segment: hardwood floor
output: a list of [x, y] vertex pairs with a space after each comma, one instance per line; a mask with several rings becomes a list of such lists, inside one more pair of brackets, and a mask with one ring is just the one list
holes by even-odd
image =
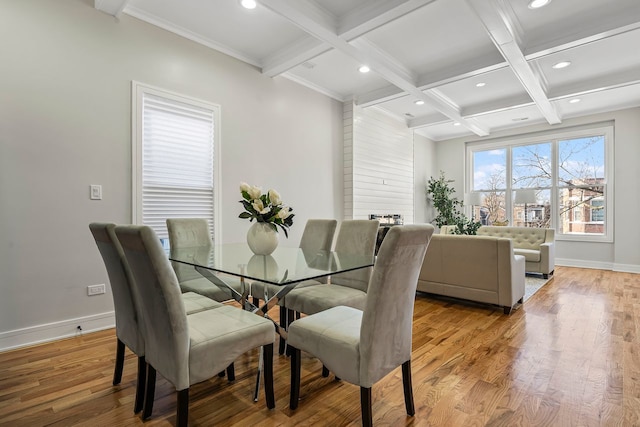
[[[640, 426], [640, 275], [574, 268], [558, 268], [554, 278], [522, 306], [508, 316], [498, 308], [418, 295], [415, 306], [412, 369], [416, 414], [414, 418], [406, 416], [403, 398], [401, 368], [397, 369], [373, 387], [374, 424], [383, 426]], [[133, 412], [137, 358], [127, 351], [123, 380], [119, 386], [111, 386], [116, 344], [114, 330], [109, 330], [0, 354], [0, 424], [15, 426], [61, 425], [112, 426], [144, 425], [149, 426], [175, 425], [176, 393], [164, 379], [158, 379], [153, 417], [145, 424]], [[259, 403], [251, 400], [258, 354], [255, 350], [236, 361], [236, 381], [232, 383], [218, 377], [191, 387], [189, 425], [333, 426], [360, 425], [359, 387], [321, 377], [321, 363], [303, 354], [300, 405], [294, 413], [289, 408], [289, 359], [275, 354], [276, 409], [267, 411], [262, 390]]]

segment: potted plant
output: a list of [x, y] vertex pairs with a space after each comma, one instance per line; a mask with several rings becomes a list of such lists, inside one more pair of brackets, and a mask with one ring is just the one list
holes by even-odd
[[481, 223], [472, 219], [468, 219], [460, 210], [463, 206], [463, 202], [454, 197], [455, 189], [449, 185], [455, 181], [445, 179], [444, 172], [440, 171], [440, 175], [438, 179], [431, 177], [427, 183], [427, 200], [432, 203], [438, 214], [432, 222], [439, 227], [446, 225], [451, 225], [455, 226], [454, 231], [455, 234], [461, 234], [476, 235]]

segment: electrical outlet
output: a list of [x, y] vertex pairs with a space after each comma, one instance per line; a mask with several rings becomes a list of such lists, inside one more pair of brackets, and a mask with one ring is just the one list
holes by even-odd
[[97, 285], [93, 285], [87, 286], [87, 295], [90, 296], [98, 295], [106, 293], [105, 292], [105, 284], [99, 284]]

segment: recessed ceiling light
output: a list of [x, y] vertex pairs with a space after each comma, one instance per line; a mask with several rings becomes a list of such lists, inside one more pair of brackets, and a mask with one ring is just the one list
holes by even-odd
[[409, 118], [413, 118], [416, 117], [412, 114], [407, 112], [406, 114], [405, 112], [405, 116]]
[[462, 124], [458, 122], [454, 122], [453, 125], [454, 126], [459, 126]]
[[487, 84], [483, 82], [480, 82], [476, 84], [476, 87], [483, 87]]
[[244, 8], [249, 9], [255, 9], [257, 5], [257, 2], [254, 0], [241, 0], [241, 4]]
[[531, 9], [535, 9], [540, 8], [549, 4], [551, 0], [533, 0], [529, 2], [528, 7]]
[[367, 65], [363, 65], [359, 67], [359, 72], [363, 73], [367, 73], [371, 70], [370, 69]]
[[582, 100], [579, 98], [575, 98], [570, 100], [569, 99], [569, 103], [573, 104], [578, 103]]
[[572, 63], [569, 61], [562, 61], [553, 65], [552, 68], [556, 69], [560, 69], [568, 67]]
[[424, 105], [425, 103], [425, 101], [421, 100], [417, 100], [413, 102], [417, 105]]

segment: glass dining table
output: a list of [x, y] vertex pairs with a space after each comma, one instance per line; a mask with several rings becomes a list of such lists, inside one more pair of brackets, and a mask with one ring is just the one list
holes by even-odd
[[[271, 255], [254, 255], [246, 243], [234, 243], [200, 247], [170, 249], [168, 255], [170, 260], [174, 262], [174, 268], [191, 266], [203, 277], [209, 280], [211, 284], [227, 292], [244, 309], [272, 320], [279, 335], [286, 340], [287, 334], [285, 328], [269, 317], [268, 311], [300, 283], [311, 280], [326, 278], [330, 281], [330, 276], [337, 274], [374, 266], [375, 256], [365, 256], [329, 251], [305, 251], [299, 248], [279, 246]], [[264, 303], [258, 306], [249, 300], [251, 282], [260, 282], [278, 286], [276, 287], [264, 286]], [[277, 289], [272, 295], [268, 294], [268, 288]], [[257, 399], [258, 385], [253, 399]], [[231, 286], [239, 280], [240, 286]]]

